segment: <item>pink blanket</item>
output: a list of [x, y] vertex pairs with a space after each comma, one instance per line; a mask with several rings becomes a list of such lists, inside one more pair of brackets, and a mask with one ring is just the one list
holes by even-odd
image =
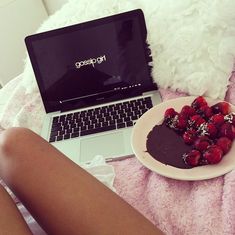
[[[112, 163], [115, 169], [116, 175], [114, 186], [120, 196], [143, 214], [166, 234], [178, 235], [187, 234], [193, 235], [200, 234], [206, 235], [213, 234], [218, 234], [235, 235], [235, 170], [225, 175], [213, 179], [193, 182], [187, 181], [180, 181], [167, 178], [159, 175], [147, 169], [135, 158], [131, 158], [121, 161]], [[16, 203], [34, 234], [41, 235], [45, 234], [23, 206], [16, 198]], [[231, 78], [231, 84], [225, 99], [229, 101], [235, 105], [235, 73]], [[185, 96], [185, 94], [161, 90], [162, 95], [164, 100], [170, 99], [180, 96]]]

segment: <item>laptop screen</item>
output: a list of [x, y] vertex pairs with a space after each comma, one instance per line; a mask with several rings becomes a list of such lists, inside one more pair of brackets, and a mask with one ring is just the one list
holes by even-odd
[[151, 70], [149, 63], [151, 59], [146, 41], [146, 30], [143, 13], [140, 9], [129, 12], [88, 22], [59, 29], [33, 35], [26, 38], [26, 44], [45, 107], [47, 112], [56, 111], [72, 102], [78, 103], [89, 98], [93, 100], [107, 97], [111, 94], [121, 94], [128, 91], [144, 89], [152, 85]]

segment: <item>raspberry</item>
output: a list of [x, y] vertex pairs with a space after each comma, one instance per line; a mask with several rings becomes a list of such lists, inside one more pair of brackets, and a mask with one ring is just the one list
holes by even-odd
[[194, 130], [188, 130], [184, 132], [183, 137], [185, 143], [188, 144], [192, 144], [195, 140], [197, 136], [196, 135], [196, 131]]
[[187, 105], [184, 105], [186, 106], [182, 106], [184, 107], [182, 108], [180, 113], [183, 117], [188, 118], [191, 116], [195, 115], [196, 113], [196, 112], [191, 106]]
[[207, 164], [215, 164], [221, 161], [223, 154], [223, 152], [221, 148], [220, 147], [216, 145], [214, 145], [210, 146], [203, 154], [203, 158], [209, 163]]
[[194, 147], [195, 149], [201, 151], [199, 152], [204, 152], [211, 144], [209, 138], [205, 136], [203, 136], [199, 137], [199, 138], [195, 140], [194, 145]]
[[207, 103], [207, 102], [204, 97], [200, 96], [198, 97], [192, 102], [191, 107], [192, 107], [197, 110], [198, 109], [201, 107], [208, 104]]
[[218, 128], [223, 124], [225, 120], [224, 121], [224, 116], [221, 114], [219, 113], [214, 115], [209, 119], [211, 120], [208, 120]]
[[197, 110], [197, 114], [202, 115], [200, 116], [208, 120], [213, 114], [213, 112], [211, 108], [207, 105], [205, 105], [201, 107]]
[[222, 137], [227, 137], [231, 140], [233, 140], [235, 137], [235, 127], [230, 123], [224, 123], [221, 127], [219, 132], [219, 136]]
[[189, 125], [197, 128], [202, 124], [206, 122], [201, 116], [197, 114], [198, 115], [192, 115], [194, 116], [190, 117], [189, 121]]
[[229, 138], [225, 137], [221, 137], [217, 140], [216, 145], [217, 145], [221, 148], [224, 154], [226, 154], [230, 149], [232, 145], [232, 142]]
[[207, 164], [215, 164], [221, 161], [221, 160], [223, 156], [223, 152], [221, 148], [219, 146], [215, 145], [211, 145], [203, 154], [203, 158], [209, 163]]
[[214, 114], [219, 113], [224, 114], [222, 115], [226, 115], [231, 111], [231, 107], [230, 104], [224, 101], [220, 102], [215, 104], [216, 105], [211, 106], [212, 110]]
[[189, 152], [182, 155], [184, 156], [182, 156], [185, 163], [190, 166], [194, 167], [199, 165], [200, 160], [201, 156], [201, 153], [197, 150], [192, 150]]

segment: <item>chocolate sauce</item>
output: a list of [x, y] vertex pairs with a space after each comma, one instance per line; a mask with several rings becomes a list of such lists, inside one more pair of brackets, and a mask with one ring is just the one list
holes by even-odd
[[152, 157], [161, 162], [164, 164], [174, 166], [174, 167], [186, 169], [187, 168], [191, 168], [190, 166], [186, 165], [182, 157], [183, 154], [191, 150], [192, 146], [185, 144], [182, 137], [179, 135], [173, 130], [168, 127], [167, 127], [164, 123], [160, 125], [156, 125], [148, 135], [147, 137], [146, 148], [147, 146], [147, 151]]

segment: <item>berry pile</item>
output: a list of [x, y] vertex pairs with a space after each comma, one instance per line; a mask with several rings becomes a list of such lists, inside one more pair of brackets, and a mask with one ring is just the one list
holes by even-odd
[[184, 106], [178, 114], [173, 108], [169, 108], [165, 111], [164, 118], [164, 123], [169, 127], [176, 131], [183, 139], [186, 144], [192, 145], [193, 149], [189, 152], [183, 154], [182, 158], [186, 164], [192, 167], [210, 164], [215, 164], [221, 161], [222, 157], [230, 150], [233, 141], [235, 137], [235, 113], [231, 112], [231, 107], [229, 103], [223, 101], [211, 106], [210, 107], [204, 97], [199, 96], [189, 105]]

